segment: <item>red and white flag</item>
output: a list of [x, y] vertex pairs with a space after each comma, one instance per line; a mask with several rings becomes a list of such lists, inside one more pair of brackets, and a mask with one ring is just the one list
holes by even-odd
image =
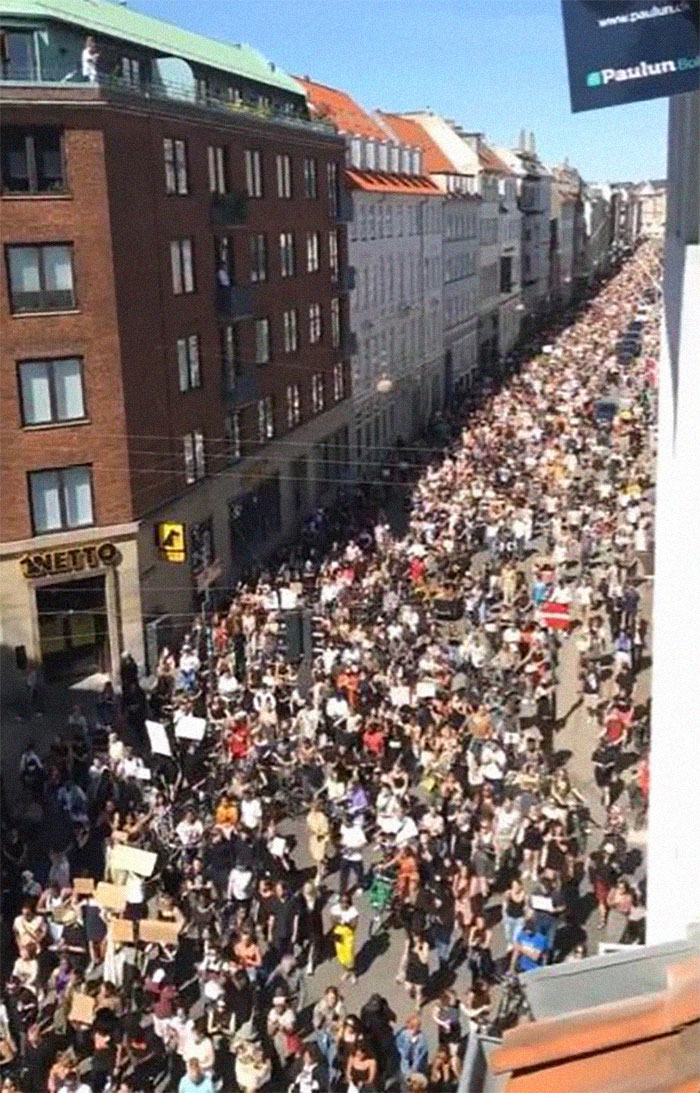
[[567, 603], [559, 603], [551, 601], [547, 601], [542, 606], [540, 610], [540, 620], [542, 624], [551, 629], [568, 629], [570, 622], [570, 605]]

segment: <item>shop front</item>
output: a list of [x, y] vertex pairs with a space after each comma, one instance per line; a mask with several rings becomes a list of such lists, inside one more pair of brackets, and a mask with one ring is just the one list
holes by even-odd
[[2, 669], [4, 698], [11, 700], [22, 691], [28, 668], [40, 667], [46, 686], [65, 683], [66, 687], [99, 673], [109, 675], [117, 682], [120, 654], [127, 649], [139, 660], [142, 655], [141, 615], [135, 540], [114, 535], [95, 538], [95, 529], [91, 529], [92, 537], [65, 542], [65, 536], [50, 536], [50, 542], [34, 539], [25, 544], [7, 544], [0, 548], [0, 620], [2, 627]]

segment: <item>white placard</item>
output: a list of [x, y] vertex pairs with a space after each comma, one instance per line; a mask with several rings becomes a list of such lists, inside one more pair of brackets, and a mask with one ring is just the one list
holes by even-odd
[[396, 686], [391, 688], [390, 694], [393, 705], [397, 707], [410, 706], [410, 689], [406, 686]]
[[185, 715], [175, 722], [175, 734], [178, 738], [194, 740], [199, 742], [203, 739], [206, 727], [206, 719], [189, 715]]
[[290, 587], [291, 588], [282, 588], [280, 591], [280, 606], [281, 610], [293, 610], [297, 608], [298, 604], [298, 596], [296, 591]]
[[161, 723], [153, 721], [147, 720], [145, 722], [150, 742], [152, 752], [159, 755], [172, 756], [172, 751], [165, 728]]
[[123, 844], [117, 844], [112, 849], [110, 857], [110, 868], [116, 872], [122, 871], [129, 872], [145, 877], [150, 877], [154, 869], [157, 857], [156, 853], [151, 852]]
[[436, 694], [436, 685], [434, 681], [425, 680], [423, 681], [419, 681], [416, 686], [416, 696], [419, 698], [434, 698]]

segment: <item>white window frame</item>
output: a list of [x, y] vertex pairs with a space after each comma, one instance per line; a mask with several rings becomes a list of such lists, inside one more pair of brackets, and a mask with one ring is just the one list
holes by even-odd
[[318, 344], [322, 338], [322, 315], [320, 303], [313, 303], [309, 305], [309, 338], [310, 344]]
[[300, 423], [301, 418], [300, 397], [300, 393], [298, 383], [288, 384], [286, 389], [287, 407], [287, 424], [289, 429], [293, 428]]
[[339, 277], [339, 259], [338, 236], [337, 229], [331, 229], [328, 234], [329, 269], [332, 281], [337, 281]]
[[265, 233], [257, 232], [250, 236], [251, 246], [251, 267], [250, 278], [252, 283], [261, 283], [267, 281], [267, 239]]
[[213, 145], [209, 145], [207, 151], [209, 185], [210, 193], [214, 194], [223, 195], [227, 192], [226, 187], [226, 150], [223, 146]]
[[182, 394], [202, 387], [201, 359], [199, 335], [195, 333], [188, 336], [177, 339], [176, 347], [177, 351], [179, 389]]
[[330, 314], [331, 318], [331, 345], [334, 349], [339, 348], [340, 344], [341, 327], [340, 314], [340, 299], [334, 296], [331, 300]]
[[298, 351], [298, 313], [296, 307], [283, 311], [283, 341], [285, 353], [292, 353]]
[[307, 273], [319, 272], [320, 267], [320, 233], [317, 231], [307, 231], [306, 235], [307, 257]]
[[286, 278], [294, 276], [295, 270], [294, 236], [293, 232], [282, 232], [279, 237], [280, 247], [280, 256], [281, 276]]
[[315, 413], [320, 413], [324, 411], [325, 407], [325, 390], [324, 377], [323, 373], [316, 373], [312, 375], [312, 406]]
[[263, 317], [255, 320], [255, 354], [256, 364], [261, 365], [270, 362], [270, 322], [268, 317]]
[[317, 160], [311, 156], [304, 159], [304, 183], [305, 197], [308, 199], [318, 199], [318, 167]]
[[261, 152], [257, 149], [246, 149], [244, 154], [246, 181], [246, 187], [248, 196], [252, 198], [262, 198], [263, 194], [262, 166], [261, 161]]
[[345, 392], [344, 370], [342, 362], [338, 362], [334, 365], [333, 372], [334, 398], [336, 402], [340, 401], [344, 398]]
[[233, 411], [225, 416], [224, 423], [225, 432], [228, 446], [228, 457], [234, 461], [240, 460], [242, 455], [241, 434], [241, 415], [240, 411]]
[[191, 238], [188, 237], [184, 239], [171, 240], [170, 245], [173, 295], [189, 294], [195, 292], [193, 251]]
[[[86, 420], [87, 414], [85, 400], [84, 367], [84, 358], [77, 356], [46, 359], [25, 360], [18, 362], [18, 372], [22, 421], [23, 427], [44, 426], [72, 421]], [[59, 397], [56, 373], [61, 365], [66, 365], [71, 363], [77, 364], [80, 387], [80, 413], [62, 416], [59, 411]], [[30, 402], [29, 369], [42, 368], [45, 372], [45, 380], [48, 396], [49, 416], [28, 420], [28, 410]], [[25, 386], [24, 372], [28, 381]]]
[[284, 153], [276, 155], [277, 185], [277, 196], [281, 199], [292, 199], [292, 184], [291, 155]]
[[[96, 522], [94, 501], [92, 468], [91, 464], [78, 464], [66, 467], [50, 468], [29, 473], [28, 480], [32, 528], [36, 535], [49, 534], [61, 530], [91, 526]], [[40, 528], [37, 523], [37, 509], [35, 505], [35, 499], [39, 496], [37, 487], [41, 476], [45, 478], [52, 475], [56, 478], [55, 487], [57, 492], [59, 507], [59, 524]], [[71, 521], [68, 516], [67, 485], [68, 476], [73, 472], [83, 472], [86, 476], [89, 489], [89, 519], [75, 521]]]

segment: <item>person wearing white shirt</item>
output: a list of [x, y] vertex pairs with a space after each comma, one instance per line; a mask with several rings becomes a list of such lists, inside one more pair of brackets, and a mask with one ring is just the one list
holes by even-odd
[[185, 848], [191, 847], [199, 842], [203, 835], [203, 827], [202, 823], [196, 816], [192, 809], [187, 809], [185, 816], [178, 824], [176, 828], [176, 833], [182, 844]]
[[341, 858], [339, 874], [339, 887], [341, 895], [348, 890], [351, 873], [355, 876], [357, 885], [362, 886], [364, 878], [364, 870], [362, 856], [362, 850], [368, 843], [360, 820], [357, 816], [354, 820], [342, 822], [340, 833]]
[[259, 798], [252, 796], [252, 791], [246, 790], [241, 801], [241, 822], [249, 831], [254, 831], [259, 828], [262, 822], [262, 805]]
[[416, 823], [410, 815], [404, 815], [400, 820], [398, 829], [394, 838], [395, 844], [399, 849], [418, 837], [418, 829]]

